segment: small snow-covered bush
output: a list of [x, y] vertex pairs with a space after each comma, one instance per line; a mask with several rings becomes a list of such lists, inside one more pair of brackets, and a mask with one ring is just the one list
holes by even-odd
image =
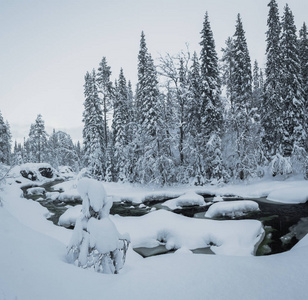
[[77, 220], [70, 243], [69, 242], [67, 257], [68, 261], [82, 268], [93, 268], [96, 272], [116, 274], [122, 268], [125, 262], [126, 254], [130, 241], [129, 234], [122, 235], [117, 231], [116, 227], [109, 217], [109, 212], [112, 205], [112, 200], [108, 199], [102, 183], [90, 178], [83, 178], [78, 181], [77, 188], [83, 201], [82, 204], [82, 214]]

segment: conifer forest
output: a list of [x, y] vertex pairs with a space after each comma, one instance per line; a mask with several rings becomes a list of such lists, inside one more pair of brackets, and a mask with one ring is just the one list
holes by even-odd
[[0, 159], [2, 164], [13, 165], [29, 162], [48, 162], [55, 168], [61, 165], [68, 165], [77, 171], [84, 167], [88, 168], [94, 178], [104, 181], [125, 182], [162, 185], [178, 183], [201, 185], [209, 183], [227, 182], [234, 179], [245, 180], [270, 174], [271, 176], [295, 174], [301, 174], [308, 179], [308, 48], [307, 26], [305, 22], [300, 29], [296, 28], [292, 11], [287, 4], [280, 12], [275, 0], [271, 0], [268, 5], [267, 30], [265, 34], [266, 44], [266, 64], [262, 67], [250, 57], [243, 23], [240, 14], [235, 19], [234, 35], [226, 38], [224, 49], [216, 49], [210, 21], [211, 16], [206, 12], [200, 28], [200, 50], [191, 52], [189, 48], [174, 55], [166, 54], [154, 59], [147, 45], [148, 36], [141, 32], [138, 60], [136, 86], [125, 76], [125, 70], [121, 69], [117, 79], [113, 82], [111, 68], [108, 64], [108, 58], [103, 56], [97, 67], [84, 75], [83, 142], [75, 144], [67, 133], [54, 130], [50, 136], [46, 133], [43, 117], [39, 114], [29, 130], [29, 136], [21, 143], [12, 144], [9, 124], [0, 113]]

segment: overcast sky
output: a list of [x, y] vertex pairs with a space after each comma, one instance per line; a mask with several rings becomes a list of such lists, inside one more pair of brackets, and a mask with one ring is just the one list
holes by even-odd
[[[13, 138], [19, 141], [28, 136], [30, 124], [34, 122], [38, 114], [42, 114], [48, 134], [52, 132], [52, 128], [67, 131], [75, 141], [82, 138], [83, 88], [85, 72], [97, 67], [103, 55], [111, 67], [113, 79], [118, 77], [121, 66], [127, 79], [136, 84], [137, 60], [141, 30], [145, 32], [148, 48], [154, 59], [166, 53], [176, 54], [185, 48], [185, 43], [189, 44], [190, 50], [200, 52], [199, 41], [205, 12], [208, 11], [219, 57], [227, 37], [234, 34], [237, 13], [241, 14], [252, 62], [257, 59], [260, 65], [264, 66], [265, 36], [269, 0], [135, 0], [95, 0], [0, 0], [0, 30], [1, 44], [0, 67], [0, 110], [5, 120], [9, 121]], [[307, 21], [308, 0], [289, 0], [288, 3], [295, 17], [295, 21], [298, 29]], [[280, 15], [282, 15], [286, 0], [278, 0]]]

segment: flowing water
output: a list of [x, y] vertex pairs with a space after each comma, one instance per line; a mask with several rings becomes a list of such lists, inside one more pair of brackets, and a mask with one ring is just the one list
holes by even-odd
[[[233, 220], [252, 219], [261, 221], [264, 227], [266, 235], [257, 250], [256, 255], [265, 255], [279, 253], [289, 250], [308, 232], [308, 203], [302, 204], [282, 204], [269, 201], [264, 198], [249, 199], [258, 203], [260, 210], [248, 213], [242, 216], [232, 218], [227, 216], [214, 218], [216, 220]], [[133, 204], [130, 202], [115, 202], [112, 207], [110, 213], [122, 216], [142, 216], [154, 209], [164, 209], [171, 210], [162, 204], [171, 198], [156, 200], [148, 201], [144, 204]], [[45, 194], [35, 195], [27, 195], [27, 189], [36, 185], [23, 187], [24, 197], [38, 202], [43, 206], [47, 208], [52, 215], [48, 218], [56, 225], [58, 225], [59, 217], [70, 207], [82, 203], [80, 199], [62, 202], [63, 201], [48, 199]], [[173, 210], [172, 212], [193, 218], [204, 218], [205, 213], [210, 206], [191, 206]], [[154, 248], [146, 248], [142, 247], [133, 249], [144, 257], [145, 257], [173, 252], [160, 245]], [[55, 192], [52, 187], [60, 182], [59, 180], [42, 185], [41, 187], [45, 188], [46, 192]], [[195, 253], [213, 254], [214, 253], [208, 247], [191, 250]], [[206, 203], [211, 203], [215, 195], [202, 195]], [[239, 197], [225, 197], [223, 201], [241, 200], [245, 200]]]

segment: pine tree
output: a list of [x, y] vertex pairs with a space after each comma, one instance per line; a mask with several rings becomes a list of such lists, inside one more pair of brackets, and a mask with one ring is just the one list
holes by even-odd
[[301, 68], [298, 49], [298, 45], [296, 31], [296, 27], [294, 23], [294, 18], [290, 8], [286, 4], [282, 21], [283, 21], [283, 30], [281, 44], [283, 59], [283, 74], [282, 79], [283, 97], [283, 125], [282, 148], [282, 152], [285, 157], [290, 157], [295, 147], [304, 147], [305, 136], [304, 131], [304, 126], [303, 122], [304, 118], [304, 102], [301, 75]]
[[87, 72], [85, 76], [84, 94], [85, 96], [83, 119], [84, 125], [83, 132], [84, 154], [85, 164], [89, 169], [91, 173], [95, 178], [102, 179], [104, 178], [106, 170], [105, 160], [104, 160], [106, 148], [105, 149], [104, 132], [104, 124], [102, 116], [102, 111], [98, 94], [96, 79], [96, 74], [94, 69], [91, 74]]
[[267, 23], [268, 29], [266, 33], [266, 42], [267, 40], [266, 54], [267, 58], [265, 71], [266, 79], [264, 86], [264, 93], [261, 110], [261, 121], [264, 131], [263, 140], [263, 144], [265, 148], [265, 154], [269, 160], [274, 154], [276, 154], [280, 147], [283, 128], [282, 127], [282, 121], [281, 117], [282, 113], [282, 58], [280, 41], [281, 37], [281, 25], [279, 15], [278, 6], [275, 0], [271, 0], [269, 4], [269, 11]]
[[30, 129], [28, 143], [29, 141], [29, 149], [30, 151], [29, 160], [31, 162], [39, 163], [43, 162], [47, 162], [48, 158], [48, 135], [45, 129], [45, 124], [41, 114], [39, 114], [36, 119], [34, 124], [31, 124]]
[[5, 123], [2, 115], [0, 110], [0, 163], [10, 165], [11, 149], [11, 137], [10, 128], [8, 122]]

